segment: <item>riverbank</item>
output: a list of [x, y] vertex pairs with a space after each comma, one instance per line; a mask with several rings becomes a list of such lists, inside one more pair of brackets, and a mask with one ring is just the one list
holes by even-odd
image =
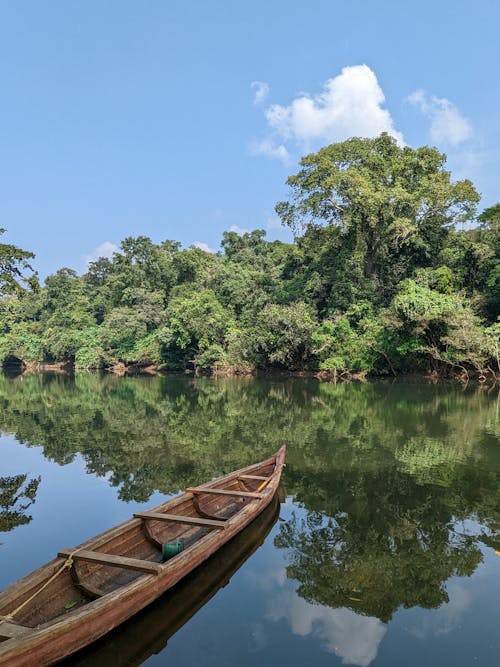
[[[296, 370], [272, 368], [230, 367], [219, 367], [208, 370], [196, 368], [174, 369], [154, 364], [135, 364], [115, 363], [99, 370], [120, 377], [168, 375], [204, 377], [246, 377], [251, 378], [280, 377], [314, 378], [326, 382], [362, 382], [372, 379], [394, 378], [419, 379], [424, 379], [436, 382], [440, 380], [450, 380], [461, 383], [473, 381], [481, 383], [500, 383], [500, 372], [496, 373], [490, 368], [485, 371], [471, 371], [464, 369], [454, 373], [452, 369], [446, 372], [435, 370], [426, 370], [406, 372], [356, 372], [348, 370], [328, 370], [306, 369]], [[67, 362], [53, 363], [26, 363], [22, 362], [17, 364], [5, 364], [2, 369], [9, 375], [20, 375], [24, 373], [44, 373], [48, 372], [66, 375], [72, 375], [76, 373], [95, 373], [97, 369], [86, 369]]]

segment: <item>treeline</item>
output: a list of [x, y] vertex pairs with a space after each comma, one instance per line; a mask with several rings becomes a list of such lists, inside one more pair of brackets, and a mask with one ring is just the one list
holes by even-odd
[[302, 159], [299, 172], [288, 179], [290, 198], [275, 207], [283, 223], [295, 229], [295, 243], [268, 242], [262, 229], [243, 234], [224, 232], [219, 253], [213, 254], [169, 240], [156, 245], [148, 237], [125, 238], [111, 258], [101, 258], [90, 264], [84, 276], [64, 267], [46, 279], [42, 288], [32, 278], [27, 289], [18, 289], [19, 262], [29, 259], [29, 253], [13, 256], [17, 248], [0, 244], [0, 361], [18, 360], [25, 364], [62, 363], [90, 369], [115, 367], [119, 364], [222, 373], [251, 372], [257, 369], [313, 370], [335, 375], [431, 372], [461, 376], [500, 375], [500, 203], [477, 215], [478, 194], [469, 180], [453, 182], [445, 168], [445, 156], [430, 148], [401, 148], [386, 134], [374, 139], [354, 139], [332, 145]]

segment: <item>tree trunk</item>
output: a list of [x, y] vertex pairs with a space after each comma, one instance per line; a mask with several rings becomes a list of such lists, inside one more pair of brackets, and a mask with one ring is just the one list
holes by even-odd
[[374, 280], [377, 276], [376, 265], [377, 253], [376, 249], [377, 243], [374, 237], [375, 236], [372, 228], [368, 223], [366, 226], [365, 240], [366, 246], [364, 266], [365, 277]]

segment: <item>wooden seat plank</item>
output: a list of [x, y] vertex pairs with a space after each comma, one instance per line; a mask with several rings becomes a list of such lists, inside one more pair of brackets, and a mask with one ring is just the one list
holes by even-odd
[[187, 516], [162, 513], [147, 511], [139, 512], [134, 513], [134, 517], [147, 519], [151, 519], [163, 521], [177, 522], [194, 525], [205, 526], [215, 528], [221, 528], [223, 529], [227, 527], [227, 522], [220, 520], [216, 520]]
[[33, 632], [33, 629], [28, 627], [11, 622], [2, 622], [0, 625], [0, 637], [9, 638], [14, 638], [22, 636], [28, 633]]
[[256, 498], [260, 499], [265, 496], [261, 493], [240, 491], [210, 488], [188, 488], [185, 492], [196, 494], [203, 494], [201, 493], [224, 495], [228, 496]]
[[145, 560], [126, 557], [88, 550], [81, 549], [76, 552], [70, 549], [65, 549], [58, 553], [58, 557], [69, 557], [71, 554], [74, 560], [78, 559], [83, 561], [97, 563], [114, 567], [122, 567], [120, 568], [135, 570], [150, 574], [158, 574], [162, 571], [160, 564]]
[[245, 480], [243, 479], [262, 481], [267, 481], [271, 478], [269, 477], [254, 475], [241, 475], [237, 478]]

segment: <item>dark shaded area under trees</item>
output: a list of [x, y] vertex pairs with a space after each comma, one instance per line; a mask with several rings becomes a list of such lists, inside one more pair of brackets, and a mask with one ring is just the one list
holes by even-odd
[[224, 232], [220, 253], [212, 254], [168, 240], [157, 245], [145, 236], [124, 239], [115, 255], [91, 263], [85, 276], [65, 267], [47, 278], [42, 288], [32, 276], [23, 290], [20, 284], [32, 254], [0, 243], [0, 358], [4, 364], [16, 360], [25, 365], [63, 363], [86, 369], [109, 368], [119, 364], [214, 373], [247, 373], [258, 369], [311, 370], [333, 375], [429, 372], [459, 376], [492, 376], [500, 374], [500, 203], [476, 216], [477, 192], [469, 180], [453, 182], [445, 168], [445, 156], [433, 148], [400, 147], [386, 134], [374, 139], [355, 138], [326, 147], [301, 159], [299, 173], [289, 177], [290, 198], [275, 207], [283, 223], [296, 231], [295, 243], [267, 242], [262, 229], [246, 233]]

